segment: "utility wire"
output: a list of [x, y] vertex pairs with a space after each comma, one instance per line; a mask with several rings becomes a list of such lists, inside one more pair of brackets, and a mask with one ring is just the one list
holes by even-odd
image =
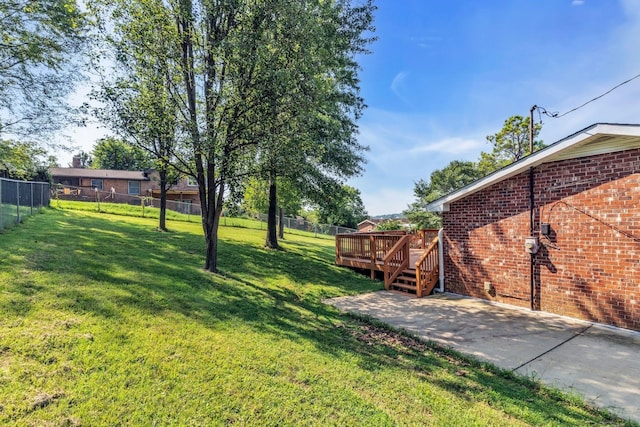
[[640, 77], [640, 73], [631, 78], [617, 85], [600, 95], [560, 115], [558, 112], [551, 113], [542, 107], [537, 107], [539, 112], [553, 118], [560, 118], [569, 114], [601, 98], [610, 93], [616, 89]]

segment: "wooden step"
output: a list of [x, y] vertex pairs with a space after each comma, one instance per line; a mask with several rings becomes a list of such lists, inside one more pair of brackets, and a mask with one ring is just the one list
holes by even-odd
[[416, 285], [413, 285], [402, 283], [395, 282], [391, 284], [392, 289], [393, 288], [400, 289], [408, 290], [406, 291], [411, 291], [415, 292], [417, 288]]
[[396, 282], [402, 282], [413, 283], [415, 287], [417, 280], [415, 276], [414, 277], [402, 275], [401, 275], [396, 278]]

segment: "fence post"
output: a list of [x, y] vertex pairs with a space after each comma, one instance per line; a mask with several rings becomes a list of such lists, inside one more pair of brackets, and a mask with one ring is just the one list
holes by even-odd
[[20, 224], [20, 190], [19, 183], [20, 182], [16, 181], [16, 207], [17, 215], [16, 224]]
[[34, 203], [33, 196], [33, 183], [30, 183], [29, 185], [31, 197], [30, 198], [30, 215], [33, 215], [33, 201]]
[[371, 279], [375, 279], [375, 271], [374, 269], [376, 261], [376, 241], [373, 234], [371, 235], [370, 236], [370, 249], [371, 265], [371, 269], [370, 273], [371, 275]]
[[0, 230], [4, 229], [3, 228], [3, 211], [2, 213], [3, 207], [2, 186], [3, 180], [0, 177]]

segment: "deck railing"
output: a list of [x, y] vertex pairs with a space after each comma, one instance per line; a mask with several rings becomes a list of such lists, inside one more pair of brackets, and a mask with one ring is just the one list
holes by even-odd
[[430, 243], [435, 236], [436, 238], [440, 229], [422, 229], [417, 231], [413, 234], [413, 238], [411, 243], [411, 247], [415, 249], [425, 249]]
[[[346, 260], [365, 263], [372, 267], [383, 263], [385, 255], [396, 243], [407, 234], [403, 231], [386, 231], [384, 232], [358, 233], [340, 234], [336, 235], [336, 264], [341, 265], [345, 265]], [[372, 278], [374, 274], [373, 268], [371, 272]]]
[[433, 289], [438, 280], [439, 274], [438, 243], [438, 237], [437, 234], [431, 241], [424, 253], [415, 263], [416, 275], [416, 296], [421, 298], [423, 294], [428, 295]]
[[410, 256], [410, 244], [412, 237], [411, 235], [405, 235], [388, 251], [384, 258], [383, 264], [385, 288], [388, 290], [390, 286], [395, 280], [401, 272], [409, 266]]
[[[432, 229], [418, 231], [417, 235], [421, 242], [416, 246], [416, 234], [408, 234], [403, 231], [395, 231], [343, 234], [336, 235], [336, 264], [350, 267], [370, 270], [372, 279], [376, 277], [374, 272], [379, 271], [383, 273], [385, 288], [389, 289], [400, 274], [407, 270], [415, 268], [416, 286], [416, 296], [428, 295], [433, 289], [438, 281], [439, 275], [438, 230]], [[421, 253], [416, 262], [411, 266], [412, 249], [419, 249]]]

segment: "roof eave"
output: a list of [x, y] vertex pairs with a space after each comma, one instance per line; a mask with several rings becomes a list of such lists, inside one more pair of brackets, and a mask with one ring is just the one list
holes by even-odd
[[603, 135], [619, 135], [640, 136], [640, 126], [612, 124], [594, 124], [582, 130], [552, 144], [520, 160], [494, 172], [466, 186], [430, 203], [425, 207], [428, 211], [439, 213], [449, 211], [449, 205], [454, 202], [503, 180], [519, 174], [532, 167], [538, 166], [555, 155], [570, 148], [577, 147]]

